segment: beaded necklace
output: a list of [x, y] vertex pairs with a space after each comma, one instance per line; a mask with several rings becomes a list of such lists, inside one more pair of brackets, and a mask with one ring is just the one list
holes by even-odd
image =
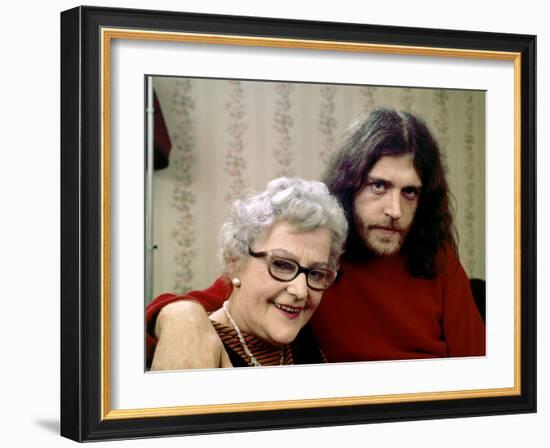
[[[223, 310], [234, 329], [237, 334], [239, 340], [245, 353], [250, 359], [251, 362], [254, 367], [258, 367], [263, 366], [255, 357], [252, 353], [247, 344], [242, 334], [240, 329], [235, 321], [229, 312], [229, 305], [227, 300], [223, 304]], [[282, 347], [280, 353], [280, 365], [283, 365], [284, 359], [284, 347]]]

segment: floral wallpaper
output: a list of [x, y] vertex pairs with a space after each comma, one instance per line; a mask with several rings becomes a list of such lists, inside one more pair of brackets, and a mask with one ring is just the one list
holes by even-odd
[[336, 143], [336, 135], [338, 124], [336, 116], [335, 97], [337, 90], [335, 86], [331, 85], [323, 85], [320, 89], [321, 104], [320, 104], [318, 129], [322, 138], [322, 146], [320, 147], [319, 154], [320, 159], [325, 166], [328, 161], [331, 153]]
[[463, 136], [464, 141], [463, 145], [465, 166], [463, 171], [464, 179], [464, 208], [463, 233], [462, 237], [464, 250], [461, 255], [463, 262], [467, 267], [470, 272], [479, 272], [478, 266], [482, 264], [484, 260], [476, 260], [477, 256], [476, 249], [476, 221], [484, 221], [484, 212], [480, 209], [476, 214], [476, 205], [479, 206], [479, 191], [477, 171], [480, 165], [485, 166], [476, 161], [476, 151], [479, 151], [479, 141], [480, 137], [476, 136], [475, 127], [475, 110], [474, 95], [470, 92], [465, 94], [466, 109]]
[[292, 104], [292, 97], [293, 85], [289, 83], [281, 83], [275, 85], [276, 105], [273, 121], [273, 129], [275, 133], [275, 144], [273, 153], [273, 157], [279, 166], [276, 172], [276, 177], [280, 177], [285, 176], [290, 177], [295, 176], [295, 170], [294, 166], [295, 160], [293, 144], [293, 130], [294, 124]]
[[173, 211], [173, 218], [165, 229], [170, 232], [170, 237], [175, 250], [173, 268], [173, 281], [172, 286], [174, 290], [187, 290], [192, 287], [193, 275], [191, 262], [196, 255], [196, 248], [194, 244], [195, 237], [193, 215], [193, 210], [196, 200], [193, 188], [193, 177], [192, 169], [195, 156], [194, 151], [195, 145], [193, 123], [192, 119], [194, 107], [192, 84], [190, 80], [178, 79], [174, 81], [175, 91], [170, 103], [169, 111], [179, 117], [171, 137], [174, 145], [174, 150], [171, 162], [174, 166], [174, 172], [173, 187], [170, 205]]
[[247, 167], [247, 160], [243, 157], [244, 147], [244, 136], [247, 130], [248, 124], [246, 120], [247, 111], [244, 103], [245, 97], [245, 92], [240, 81], [228, 81], [230, 89], [228, 98], [225, 104], [225, 109], [229, 119], [226, 127], [227, 139], [227, 145], [225, 155], [225, 172], [230, 180], [229, 188], [225, 196], [226, 202], [229, 202], [240, 194], [246, 187], [246, 182], [244, 177]]
[[367, 86], [360, 89], [361, 94], [364, 96], [364, 111], [367, 112], [374, 110], [376, 107], [376, 97], [378, 89], [377, 87], [373, 87]]
[[425, 120], [442, 148], [455, 205], [455, 223], [458, 231], [461, 260], [470, 277], [485, 278], [485, 92], [402, 87], [313, 84], [303, 83], [159, 77], [155, 79], [155, 88], [173, 144], [168, 168], [154, 172], [154, 243], [153, 296], [169, 291], [183, 294], [186, 290], [207, 287], [220, 271], [217, 261], [218, 231], [225, 218], [231, 200], [249, 189], [262, 190], [269, 179], [283, 175], [319, 179], [331, 153], [348, 126], [359, 113], [381, 107], [390, 107], [415, 113]]

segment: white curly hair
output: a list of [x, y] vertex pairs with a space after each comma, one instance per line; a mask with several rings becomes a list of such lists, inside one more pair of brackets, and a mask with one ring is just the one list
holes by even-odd
[[220, 237], [221, 241], [220, 259], [223, 274], [229, 277], [233, 276], [242, 266], [249, 254], [248, 250], [259, 236], [265, 234], [275, 222], [285, 221], [292, 225], [298, 232], [306, 232], [322, 227], [327, 228], [331, 236], [331, 249], [329, 259], [329, 265], [334, 268], [338, 268], [338, 262], [347, 236], [348, 224], [342, 208], [336, 198], [330, 194], [325, 184], [318, 181], [310, 181], [298, 178], [280, 177], [269, 182], [265, 191], [247, 195], [243, 198], [235, 200], [231, 205], [229, 217], [222, 226]]

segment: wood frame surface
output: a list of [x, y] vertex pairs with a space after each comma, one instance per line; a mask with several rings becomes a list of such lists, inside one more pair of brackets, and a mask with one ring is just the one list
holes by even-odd
[[[61, 13], [61, 385], [61, 435], [78, 441], [316, 426], [530, 412], [536, 412], [536, 121], [535, 36], [275, 19], [88, 7], [79, 7]], [[113, 39], [137, 39], [247, 46], [406, 54], [513, 61], [515, 85], [515, 279], [515, 384], [513, 388], [448, 393], [408, 394], [397, 396], [357, 397], [323, 400], [300, 400], [250, 404], [123, 410], [110, 410], [109, 358], [110, 254], [110, 86], [109, 82], [110, 44]]]

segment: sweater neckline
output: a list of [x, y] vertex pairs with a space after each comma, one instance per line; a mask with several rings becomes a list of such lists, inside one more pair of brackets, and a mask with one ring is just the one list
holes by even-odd
[[[249, 349], [262, 366], [274, 366], [281, 365], [281, 348], [271, 344], [250, 333], [241, 332], [244, 339]], [[244, 351], [241, 343], [235, 330], [232, 326], [218, 322], [218, 321], [211, 319], [213, 325], [223, 343], [240, 356], [246, 362], [248, 366], [252, 366], [251, 360]], [[293, 359], [292, 352], [288, 344], [283, 347], [283, 365], [288, 365], [293, 364]]]

